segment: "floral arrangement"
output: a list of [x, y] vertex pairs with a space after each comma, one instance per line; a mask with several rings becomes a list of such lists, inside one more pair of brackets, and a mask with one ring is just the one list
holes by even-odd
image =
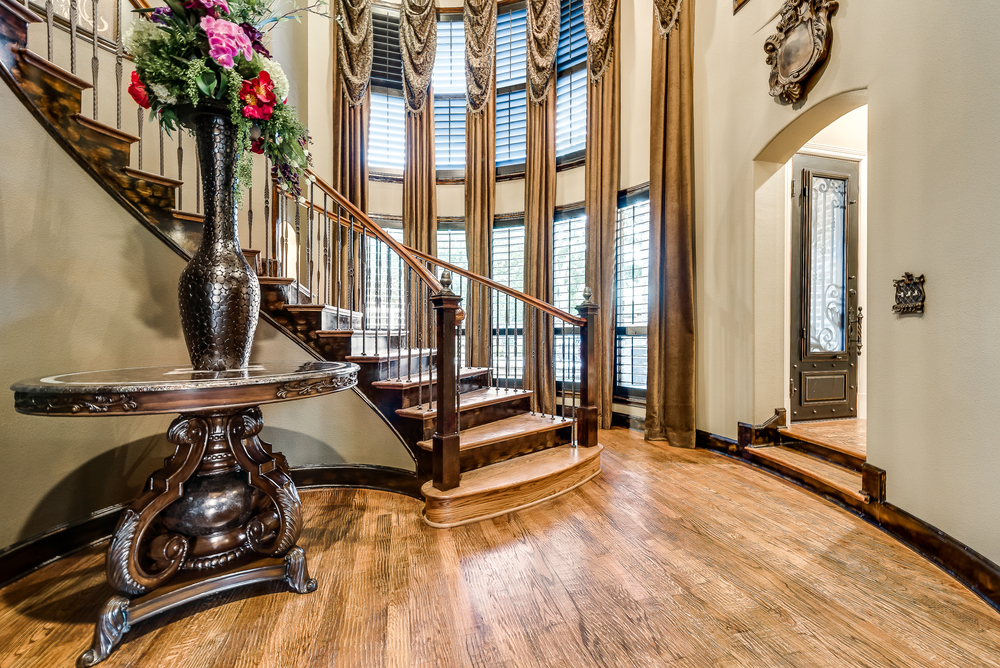
[[301, 197], [299, 182], [311, 160], [308, 149], [310, 139], [307, 130], [298, 119], [294, 108], [286, 104], [289, 87], [288, 78], [263, 43], [264, 33], [285, 19], [297, 18], [300, 11], [322, 12], [323, 2], [276, 16], [269, 0], [165, 0], [167, 6], [136, 10], [142, 16], [134, 21], [126, 43], [135, 63], [128, 92], [140, 106], [150, 110], [150, 119], [156, 118], [168, 133], [179, 126], [178, 110], [184, 106], [198, 107], [205, 104], [228, 109], [237, 128], [240, 160], [236, 171], [238, 182], [250, 183], [251, 153], [264, 154], [270, 159], [275, 184]]

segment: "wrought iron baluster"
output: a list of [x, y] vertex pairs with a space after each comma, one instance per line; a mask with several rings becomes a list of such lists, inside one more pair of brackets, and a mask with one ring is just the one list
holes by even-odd
[[[195, 212], [202, 212], [201, 199], [202, 184], [201, 186], [202, 177], [200, 170], [200, 160], [198, 154], [198, 149], [197, 142], [195, 142], [195, 157], [194, 161], [195, 171], [194, 187], [196, 200]], [[247, 185], [250, 187], [249, 200], [251, 226], [252, 224], [252, 176], [251, 183]], [[250, 248], [253, 248], [252, 236], [249, 238]]]
[[[178, 180], [183, 182], [183, 160], [184, 156], [183, 151], [183, 131], [179, 129], [177, 133], [177, 156]], [[183, 199], [184, 185], [183, 184], [177, 188], [177, 207], [179, 210], [183, 210]]]
[[159, 167], [161, 176], [165, 176], [165, 156], [164, 137], [165, 135], [163, 127], [158, 125], [159, 137]]
[[270, 276], [270, 259], [269, 255], [270, 237], [272, 232], [270, 210], [270, 198], [269, 176], [270, 172], [267, 158], [265, 156], [264, 165], [263, 210], [265, 227], [264, 264], [263, 268], [265, 275]]
[[[330, 304], [330, 249], [329, 245], [330, 239], [330, 219], [328, 207], [329, 203], [328, 198], [328, 194], [324, 191], [324, 214], [323, 237], [323, 255], [322, 270], [325, 274], [326, 278], [323, 282], [323, 300], [325, 304]], [[340, 329], [339, 315], [338, 313], [337, 325], [336, 329]]]
[[[54, 12], [53, 0], [46, 0], [45, 4], [47, 39], [47, 60], [51, 62], [53, 61], [53, 34]], [[24, 4], [28, 4], [27, 0]]]
[[[367, 308], [367, 301], [368, 295], [367, 291], [368, 271], [368, 255], [367, 228], [362, 226], [361, 233], [361, 240], [360, 251], [362, 255], [361, 262], [361, 268], [362, 274], [360, 308], [361, 315], [362, 331], [364, 331], [365, 327]], [[367, 356], [367, 346], [366, 337], [362, 336], [362, 355]], [[352, 313], [351, 318], [352, 327], [354, 322]]]
[[391, 256], [388, 254], [392, 251], [387, 246], [386, 265], [386, 330], [387, 334], [386, 341], [386, 347], [387, 359], [391, 362], [391, 353], [392, 349], [391, 340], [392, 283], [391, 277], [392, 271], [391, 267], [392, 265]]
[[[335, 294], [338, 324], [341, 319], [341, 308], [343, 300], [342, 269], [341, 259], [343, 239], [342, 218], [343, 207], [338, 201], [337, 208], [337, 213], [335, 249], [335, 260], [336, 270], [334, 278]], [[353, 319], [351, 321], [353, 328]]]
[[70, 0], [70, 47], [71, 69], [71, 73], [76, 74], [76, 47], [78, 27], [78, 0]]
[[408, 364], [407, 368], [408, 376], [408, 381], [412, 381], [413, 350], [413, 346], [410, 338], [414, 323], [412, 311], [412, 288], [411, 283], [413, 279], [412, 268], [406, 264], [406, 281], [405, 286], [406, 292], [405, 309], [407, 324], [407, 350]]
[[139, 137], [138, 148], [138, 169], [142, 171], [143, 159], [143, 139], [144, 111], [143, 107], [137, 107], [137, 136]]
[[313, 252], [312, 239], [314, 216], [314, 183], [310, 180], [309, 193], [309, 199], [307, 203], [308, 208], [307, 213], [307, 230], [306, 253], [307, 263], [307, 288], [309, 295], [309, 303], [317, 303], [314, 299], [312, 277], [313, 268], [314, 264], [313, 259]]
[[[556, 361], [555, 354], [556, 348], [554, 338], [551, 353], [549, 356], [549, 368], [551, 372], [553, 381], [552, 390], [552, 409], [551, 420], [555, 422], [556, 416], [558, 401], [558, 386], [556, 380]], [[551, 317], [553, 336], [555, 331], [555, 318], [543, 313], [542, 316], [547, 332]]]
[[[566, 366], [567, 362], [566, 343], [566, 337], [563, 335], [561, 343], [562, 367], [562, 391], [561, 404], [562, 422], [566, 422], [566, 402], [567, 380], [567, 373]], [[565, 332], [567, 323], [564, 320], [562, 330]]]
[[426, 303], [424, 284], [422, 281], [417, 285], [416, 312], [414, 318], [414, 325], [417, 331], [416, 340], [418, 352], [418, 408], [423, 408], [423, 403], [422, 398], [423, 390], [422, 386], [423, 374], [423, 319], [426, 313], [424, 306]]
[[[116, 79], [117, 129], [122, 129], [122, 103], [123, 59], [124, 55], [123, 42], [121, 30], [121, 0], [116, 0], [115, 32], [116, 50]], [[48, 5], [52, 0], [47, 0]]]
[[[397, 343], [396, 347], [397, 355], [397, 379], [401, 379], [401, 367], [402, 348], [404, 339], [403, 330], [403, 315], [404, 293], [404, 286], [400, 282], [399, 291], [397, 298], [399, 305], [397, 309]], [[398, 267], [397, 276], [401, 281], [403, 273], [402, 269], [403, 263], [402, 256], [396, 255], [397, 260], [396, 265]]]
[[348, 238], [349, 242], [348, 253], [348, 288], [349, 292], [347, 304], [349, 314], [348, 316], [353, 323], [353, 316], [355, 309], [355, 257], [356, 253], [355, 248], [355, 235], [353, 215], [348, 213]]
[[99, 71], [98, 48], [98, 33], [97, 18], [98, 14], [97, 10], [98, 4], [98, 0], [92, 0], [92, 43], [93, 47], [91, 64], [92, 66], [92, 81], [93, 116], [94, 120], [98, 120], [98, 75]]
[[301, 209], [300, 204], [297, 199], [293, 199], [292, 203], [295, 213], [295, 222], [294, 227], [296, 246], [295, 245], [296, 255], [295, 292], [296, 305], [300, 303], [301, 293], [303, 286], [301, 274], [301, 216], [300, 218]]
[[[247, 209], [248, 231], [248, 249], [254, 249], [253, 238], [253, 195], [252, 176], [248, 186]], [[195, 159], [196, 171], [195, 191], [198, 192], [198, 180], [197, 167], [199, 160]], [[200, 202], [196, 200], [196, 211], [200, 210]], [[197, 143], [196, 150], [197, 152]]]
[[510, 347], [509, 343], [510, 325], [510, 299], [509, 295], [505, 294], [505, 305], [504, 348], [505, 369], [504, 376], [504, 384], [505, 392], [510, 392]]
[[[579, 434], [578, 431], [577, 407], [578, 403], [579, 391], [576, 384], [577, 366], [575, 358], [572, 365], [572, 377], [573, 381], [572, 385], [574, 392], [572, 404], [573, 424], [571, 431], [572, 435], [571, 441], [574, 448], [577, 446]], [[580, 327], [577, 325], [574, 338], [574, 342], [579, 341], [580, 331]], [[575, 346], [579, 352], [581, 346]]]

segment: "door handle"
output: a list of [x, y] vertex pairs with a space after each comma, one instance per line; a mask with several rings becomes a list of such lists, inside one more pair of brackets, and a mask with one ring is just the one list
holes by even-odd
[[848, 345], [856, 345], [857, 351], [857, 355], [860, 357], [862, 350], [863, 319], [864, 319], [862, 307], [858, 306], [849, 316], [849, 326]]

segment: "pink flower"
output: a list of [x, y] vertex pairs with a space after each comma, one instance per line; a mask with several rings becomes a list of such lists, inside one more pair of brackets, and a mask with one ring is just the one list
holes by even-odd
[[200, 24], [207, 34], [210, 50], [209, 56], [226, 69], [232, 69], [234, 65], [233, 57], [242, 54], [248, 62], [252, 59], [252, 44], [241, 27], [229, 21], [214, 18], [207, 15], [201, 18]]
[[131, 75], [131, 84], [127, 89], [129, 94], [131, 95], [138, 105], [145, 109], [149, 109], [151, 105], [146, 89], [137, 72], [133, 71]]
[[256, 78], [244, 81], [239, 95], [241, 100], [246, 103], [243, 109], [243, 115], [248, 118], [264, 120], [270, 119], [273, 112], [273, 107], [276, 100], [273, 90], [274, 86], [269, 74], [265, 71], [261, 71]]

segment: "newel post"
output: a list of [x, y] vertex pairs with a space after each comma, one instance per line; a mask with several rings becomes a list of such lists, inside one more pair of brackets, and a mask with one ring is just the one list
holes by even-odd
[[436, 313], [437, 339], [437, 385], [436, 389], [437, 425], [432, 441], [432, 481], [435, 488], [443, 491], [458, 487], [460, 480], [460, 452], [456, 401], [457, 397], [456, 376], [456, 329], [461, 298], [450, 290], [451, 274], [446, 270], [441, 277], [442, 290], [430, 298]]
[[578, 412], [577, 442], [581, 447], [597, 446], [599, 417], [594, 395], [598, 389], [595, 375], [597, 367], [596, 352], [597, 314], [600, 308], [592, 299], [593, 293], [589, 287], [584, 288], [584, 301], [577, 309], [580, 316], [586, 319], [586, 325], [581, 327], [580, 350], [581, 372], [580, 405]]

